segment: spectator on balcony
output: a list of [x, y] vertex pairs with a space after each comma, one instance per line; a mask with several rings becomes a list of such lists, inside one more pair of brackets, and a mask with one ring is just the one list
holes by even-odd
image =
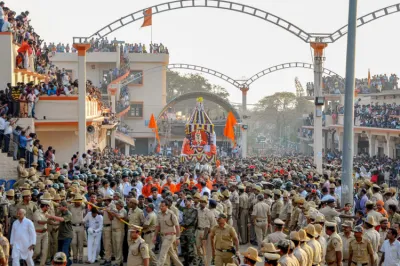
[[38, 149], [38, 161], [39, 171], [43, 171], [45, 167], [44, 158], [43, 146], [39, 144]]
[[33, 139], [28, 136], [27, 138], [26, 133], [26, 131], [21, 131], [21, 134], [19, 136], [19, 157], [22, 158], [26, 158], [27, 152], [26, 148], [28, 144], [28, 143], [33, 141]]
[[17, 59], [17, 67], [21, 68], [22, 69], [27, 69], [29, 66], [29, 57], [32, 53], [32, 49], [33, 41], [25, 38], [21, 45], [21, 47], [17, 50], [18, 54]]
[[57, 88], [55, 84], [49, 83], [49, 87], [47, 91], [47, 95], [49, 96], [56, 95], [57, 91]]
[[4, 8], [5, 3], [2, 0], [0, 3], [0, 29], [2, 29], [2, 27], [5, 22], [5, 17], [4, 10], [5, 6]]
[[35, 116], [35, 111], [34, 109], [37, 97], [35, 93], [35, 89], [31, 89], [27, 96], [26, 97], [28, 104], [28, 116], [29, 118], [33, 118], [38, 119]]
[[0, 29], [1, 32], [9, 32], [13, 33], [14, 31], [14, 27], [13, 25], [15, 21], [13, 18], [9, 18], [8, 21], [4, 21], [4, 23]]
[[19, 117], [24, 118], [26, 118], [28, 115], [27, 95], [25, 91], [24, 90], [21, 94], [20, 92], [19, 100], [20, 108], [20, 112]]
[[7, 119], [5, 123], [4, 138], [4, 146], [2, 152], [7, 153], [9, 152], [9, 148], [11, 140], [11, 135], [13, 131], [13, 126], [18, 120], [19, 119], [14, 120], [13, 121], [11, 117], [7, 117]]
[[[21, 94], [19, 86], [14, 86], [12, 89], [11, 93], [12, 99], [12, 103], [13, 117], [19, 117], [20, 111], [20, 106], [19, 102], [20, 94]], [[18, 83], [17, 83], [18, 85], [20, 84]]]

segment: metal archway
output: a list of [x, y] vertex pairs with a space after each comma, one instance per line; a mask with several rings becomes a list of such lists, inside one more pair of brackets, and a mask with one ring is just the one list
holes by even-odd
[[[357, 27], [360, 27], [378, 19], [395, 13], [400, 12], [400, 3], [397, 4], [385, 7], [367, 14], [357, 19]], [[331, 34], [327, 37], [323, 37], [323, 40], [322, 42], [331, 43], [335, 42], [336, 41], [347, 34], [347, 31], [348, 25], [345, 25]], [[328, 41], [324, 41], [326, 39], [330, 40]], [[309, 35], [313, 36], [313, 33]]]
[[114, 21], [97, 31], [89, 37], [74, 37], [74, 43], [88, 43], [89, 39], [93, 37], [103, 38], [115, 31], [131, 23], [144, 18], [144, 11], [150, 8], [152, 9], [152, 15], [174, 10], [186, 8], [214, 8], [238, 12], [256, 17], [280, 27], [285, 30], [293, 34], [305, 42], [309, 42], [311, 36], [305, 31], [286, 20], [280, 17], [263, 10], [250, 6], [228, 1], [220, 0], [177, 0], [156, 5], [143, 9], [137, 11]]
[[[290, 63], [285, 63], [273, 66], [269, 68], [263, 70], [254, 75], [247, 80], [242, 86], [247, 86], [247, 87], [254, 82], [264, 76], [272, 73], [278, 71], [291, 68], [304, 68], [313, 70], [313, 64], [301, 62], [288, 62]], [[342, 77], [336, 73], [328, 69], [324, 68], [323, 69], [323, 73], [330, 76], [332, 75], [336, 75], [340, 77], [343, 81], [343, 77]]]
[[239, 122], [241, 121], [240, 116], [238, 112], [229, 102], [222, 98], [211, 93], [207, 92], [191, 92], [179, 96], [170, 101], [166, 106], [162, 109], [157, 118], [157, 120], [159, 120], [164, 112], [168, 110], [168, 108], [173, 106], [178, 103], [185, 100], [199, 98], [197, 97], [202, 97], [207, 100], [213, 102], [217, 104], [223, 108], [228, 112], [232, 111], [237, 121]]
[[[220, 72], [202, 66], [180, 63], [171, 64], [164, 66], [160, 66], [148, 69], [143, 72], [143, 74], [158, 70], [163, 68], [170, 69], [184, 69], [197, 71], [212, 75], [221, 79], [240, 89], [240, 88], [247, 87], [254, 82], [264, 76], [271, 73], [282, 70], [292, 68], [300, 68], [313, 69], [313, 65], [309, 63], [299, 62], [288, 62], [290, 63], [285, 63], [268, 68], [261, 71], [251, 77], [243, 83], [241, 83], [226, 75]], [[139, 74], [132, 75], [121, 81], [121, 86], [125, 86], [137, 79], [142, 78], [142, 73], [137, 73]], [[324, 68], [323, 73], [330, 76], [335, 75], [339, 76], [343, 81], [343, 77], [332, 71], [328, 69]]]

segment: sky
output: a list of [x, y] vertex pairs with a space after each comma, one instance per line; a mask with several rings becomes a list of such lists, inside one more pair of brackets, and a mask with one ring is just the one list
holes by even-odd
[[[310, 45], [280, 27], [249, 15], [222, 9], [206, 8], [185, 8], [162, 13], [153, 16], [153, 42], [161, 42], [170, 50], [170, 63], [184, 63], [203, 66], [223, 73], [235, 79], [246, 79], [260, 71], [275, 65], [290, 62], [303, 62], [312, 63]], [[164, 3], [168, 0], [116, 0], [112, 1], [98, 0], [71, 0], [67, 1], [53, 0], [23, 0], [9, 1], [5, 0], [7, 6], [18, 13], [28, 10], [32, 25], [37, 33], [47, 42], [71, 43], [74, 36], [90, 36], [101, 28], [119, 18], [154, 5]], [[388, 74], [395, 73], [400, 74], [398, 43], [400, 39], [397, 30], [400, 20], [400, 12], [378, 19], [357, 29], [356, 77], [366, 78], [369, 68], [372, 75], [384, 73]], [[348, 0], [234, 0], [236, 2], [259, 8], [282, 18], [301, 28], [306, 32], [331, 33], [348, 23]], [[307, 82], [313, 81], [313, 70], [296, 68], [279, 71], [263, 77], [252, 84], [248, 93], [248, 104], [253, 104], [262, 98], [280, 91], [295, 91], [294, 79], [298, 77], [304, 88]], [[332, 70], [345, 77], [347, 36], [325, 48], [326, 61], [324, 67]], [[109, 35], [107, 39], [117, 39], [132, 43], [150, 43], [151, 35], [150, 27], [140, 28], [142, 21], [136, 21]], [[399, 0], [358, 0], [358, 17], [387, 6], [397, 4]], [[229, 83], [207, 74], [203, 74], [210, 82], [225, 87], [230, 93], [230, 100], [235, 103], [241, 103], [241, 92]], [[205, 0], [195, 0], [201, 2]]]

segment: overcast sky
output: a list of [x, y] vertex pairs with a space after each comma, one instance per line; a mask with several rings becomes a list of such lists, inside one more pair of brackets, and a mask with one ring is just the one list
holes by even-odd
[[[261, 70], [281, 63], [297, 61], [312, 63], [309, 45], [284, 29], [255, 17], [240, 13], [225, 10], [208, 8], [187, 8], [162, 13], [153, 16], [153, 42], [162, 42], [170, 50], [170, 63], [187, 63], [203, 66], [217, 70], [235, 79], [248, 78]], [[26, 10], [30, 12], [31, 24], [46, 42], [72, 43], [72, 36], [89, 36], [116, 19], [150, 6], [166, 2], [166, 0], [116, 0], [112, 1], [98, 0], [71, 0], [67, 1], [53, 0], [25, 0], [9, 1], [5, 0], [7, 6], [19, 13]], [[237, 0], [235, 1], [264, 10], [289, 21], [307, 32], [331, 33], [348, 23], [348, 0]], [[400, 12], [377, 20], [359, 28], [357, 34], [356, 77], [366, 77], [369, 67], [372, 75], [383, 73], [400, 73], [398, 44], [399, 40], [397, 29], [400, 21]], [[279, 91], [295, 91], [294, 80], [298, 76], [305, 89], [306, 82], [313, 80], [313, 71], [306, 69], [289, 69], [270, 74], [253, 83], [248, 94], [248, 103], [255, 103], [261, 98]], [[325, 67], [345, 76], [346, 49], [347, 36], [327, 47]], [[142, 21], [137, 21], [111, 34], [108, 38], [134, 42], [150, 43], [150, 27], [140, 29]], [[398, 3], [400, 0], [361, 0], [358, 7], [358, 17], [384, 7]], [[211, 82], [226, 87], [231, 94], [230, 101], [241, 102], [241, 92], [223, 80], [204, 74]]]

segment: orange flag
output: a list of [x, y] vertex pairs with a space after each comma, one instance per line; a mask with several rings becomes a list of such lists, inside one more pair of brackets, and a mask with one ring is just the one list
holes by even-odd
[[155, 118], [153, 114], [151, 114], [151, 116], [148, 126], [148, 128], [154, 129], [157, 128], [157, 124]]
[[144, 16], [144, 20], [142, 25], [141, 27], [151, 26], [152, 24], [152, 9], [150, 8], [148, 9], [143, 12]]
[[233, 114], [232, 112], [229, 112], [227, 117], [226, 124], [224, 130], [224, 134], [225, 136], [233, 141], [234, 141], [235, 137], [234, 132], [234, 127], [237, 123], [236, 119]]
[[371, 82], [370, 69], [368, 69], [368, 88], [370, 88]]

